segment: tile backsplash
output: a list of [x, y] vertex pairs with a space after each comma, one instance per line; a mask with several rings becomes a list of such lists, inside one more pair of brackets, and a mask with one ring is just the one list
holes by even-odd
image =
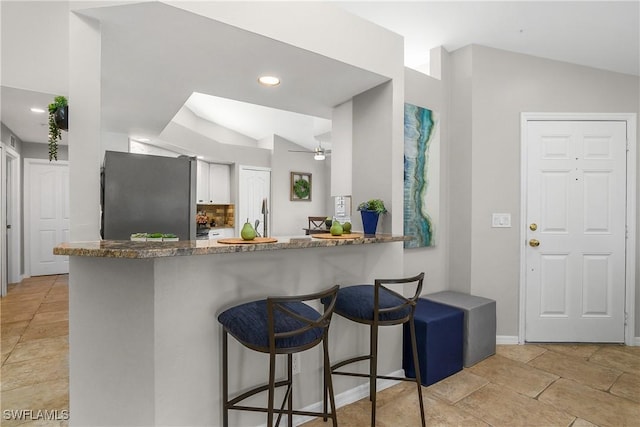
[[208, 224], [212, 226], [223, 226], [234, 227], [235, 207], [233, 204], [227, 204], [221, 205], [209, 204], [203, 205], [197, 204], [197, 213], [206, 215], [208, 219]]

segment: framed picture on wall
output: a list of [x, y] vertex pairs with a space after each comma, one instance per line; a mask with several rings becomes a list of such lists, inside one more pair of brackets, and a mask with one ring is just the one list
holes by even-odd
[[312, 201], [312, 173], [296, 172], [291, 172], [290, 175], [290, 201]]

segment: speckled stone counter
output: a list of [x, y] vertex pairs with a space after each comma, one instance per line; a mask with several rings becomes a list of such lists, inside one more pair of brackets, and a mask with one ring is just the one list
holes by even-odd
[[219, 243], [214, 240], [201, 240], [174, 242], [141, 242], [108, 240], [91, 242], [62, 243], [54, 248], [54, 255], [60, 255], [94, 257], [125, 258], [134, 259], [216, 254], [245, 252], [268, 251], [288, 249], [296, 249], [386, 243], [404, 241], [408, 237], [378, 234], [374, 236], [364, 236], [354, 239], [319, 239], [308, 237], [277, 237], [278, 242], [272, 243], [250, 244], [229, 244]]

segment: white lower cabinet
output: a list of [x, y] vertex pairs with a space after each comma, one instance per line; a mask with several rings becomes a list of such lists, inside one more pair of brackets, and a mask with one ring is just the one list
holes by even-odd
[[215, 229], [211, 229], [209, 232], [209, 239], [211, 240], [215, 240], [223, 238], [233, 238], [235, 233], [234, 232], [234, 228], [217, 228]]

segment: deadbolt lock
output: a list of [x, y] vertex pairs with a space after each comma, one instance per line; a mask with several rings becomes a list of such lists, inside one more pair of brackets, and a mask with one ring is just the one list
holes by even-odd
[[531, 231], [536, 231], [537, 229], [537, 224], [535, 223], [531, 223], [529, 227]]
[[532, 239], [529, 241], [529, 245], [532, 247], [537, 247], [541, 244], [540, 243], [537, 239]]

